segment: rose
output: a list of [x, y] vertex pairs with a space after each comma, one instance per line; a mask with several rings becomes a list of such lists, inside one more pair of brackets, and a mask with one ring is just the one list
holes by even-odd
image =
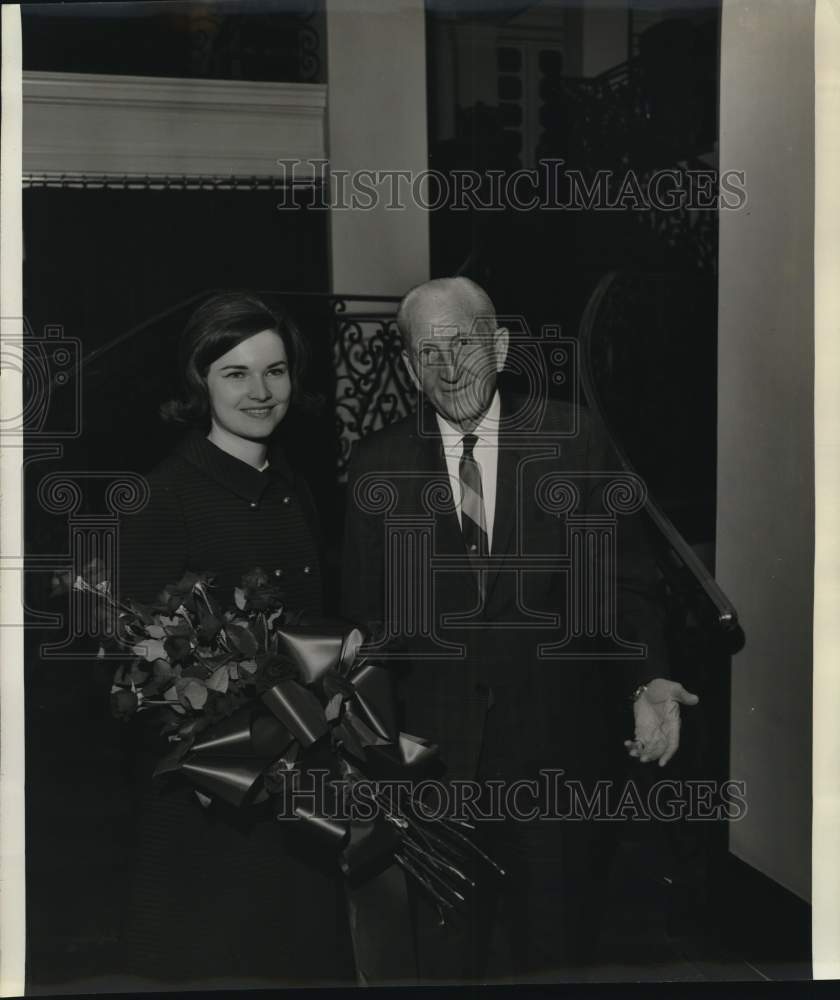
[[247, 590], [258, 590], [267, 587], [270, 582], [269, 574], [260, 567], [255, 567], [242, 576], [242, 587]]
[[121, 689], [111, 693], [111, 710], [114, 717], [121, 719], [126, 720], [135, 714], [139, 707], [139, 699], [134, 691], [126, 689]]
[[170, 663], [174, 664], [188, 660], [192, 652], [192, 647], [189, 639], [183, 636], [173, 636], [169, 635], [164, 641], [164, 648]]
[[108, 588], [108, 577], [105, 564], [101, 559], [93, 558], [84, 564], [80, 571], [76, 573], [75, 578], [72, 570], [62, 569], [54, 569], [51, 580], [51, 591], [50, 596], [54, 597], [68, 592], [74, 588], [74, 580], [82, 579], [91, 589], [100, 589], [106, 593]]
[[255, 678], [258, 693], [263, 693], [273, 687], [278, 683], [285, 680], [298, 679], [298, 671], [296, 665], [288, 656], [271, 653], [258, 655], [256, 659], [257, 667]]
[[241, 587], [235, 589], [235, 599], [238, 609], [245, 611], [259, 611], [274, 610], [282, 607], [284, 594], [273, 585], [272, 580], [268, 573], [260, 567], [256, 567], [242, 576]]
[[275, 588], [268, 587], [260, 590], [250, 590], [245, 592], [246, 598], [244, 610], [249, 611], [269, 611], [282, 607], [283, 599], [282, 592]]

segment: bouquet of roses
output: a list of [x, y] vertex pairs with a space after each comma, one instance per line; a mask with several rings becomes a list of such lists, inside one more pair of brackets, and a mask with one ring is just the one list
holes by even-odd
[[358, 880], [396, 863], [446, 910], [464, 903], [472, 882], [465, 870], [471, 853], [500, 870], [468, 837], [469, 822], [435, 815], [414, 792], [418, 778], [427, 778], [439, 764], [436, 747], [422, 738], [396, 731], [387, 670], [364, 656], [362, 632], [339, 621], [310, 621], [289, 612], [267, 573], [258, 568], [245, 575], [228, 607], [218, 600], [211, 575], [189, 573], [163, 590], [157, 604], [149, 606], [113, 595], [108, 580], [77, 577], [73, 586], [102, 603], [109, 634], [98, 654], [131, 653], [116, 669], [111, 694], [113, 713], [122, 718], [155, 711], [170, 749], [158, 762], [155, 774], [176, 774], [190, 782], [204, 806], [218, 800], [240, 808], [269, 800], [277, 819], [295, 819], [308, 834], [331, 845], [345, 875]]

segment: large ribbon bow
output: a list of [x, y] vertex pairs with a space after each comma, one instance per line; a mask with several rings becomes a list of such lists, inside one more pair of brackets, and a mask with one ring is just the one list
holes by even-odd
[[[397, 731], [390, 678], [386, 669], [360, 655], [363, 639], [361, 632], [338, 622], [277, 629], [279, 649], [295, 666], [297, 675], [278, 681], [256, 700], [198, 735], [184, 740], [158, 767], [156, 773], [179, 772], [206, 798], [217, 799], [238, 807], [263, 801], [273, 794], [278, 818], [296, 817], [320, 840], [331, 844], [339, 854], [341, 869], [349, 876], [360, 876], [380, 870], [395, 860], [408, 870], [423, 859], [407, 859], [397, 850], [406, 838], [407, 822], [393, 812], [393, 802], [384, 804], [372, 821], [342, 817], [338, 798], [351, 781], [414, 778], [427, 775], [440, 765], [436, 746], [423, 738]], [[321, 795], [288, 795], [307, 771], [321, 768], [336, 780], [321, 785]], [[420, 880], [443, 902], [449, 902], [424, 877]]]

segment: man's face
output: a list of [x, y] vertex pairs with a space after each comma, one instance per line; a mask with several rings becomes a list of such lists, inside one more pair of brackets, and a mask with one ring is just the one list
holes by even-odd
[[496, 324], [489, 321], [475, 321], [469, 318], [440, 315], [436, 318], [418, 317], [412, 325], [411, 345], [406, 360], [414, 382], [423, 392], [439, 414], [452, 424], [467, 432], [474, 428], [488, 408], [496, 388], [497, 372], [503, 363], [508, 333], [502, 329], [488, 329]]

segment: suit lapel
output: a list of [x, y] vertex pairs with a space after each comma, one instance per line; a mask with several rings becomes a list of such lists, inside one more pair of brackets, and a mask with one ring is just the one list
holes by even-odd
[[502, 556], [509, 552], [515, 523], [517, 518], [517, 502], [516, 477], [520, 451], [504, 440], [509, 436], [500, 428], [498, 454], [495, 508], [493, 530], [492, 552], [493, 556]]
[[[515, 547], [515, 528], [519, 515], [520, 500], [517, 487], [517, 473], [522, 451], [511, 438], [509, 430], [510, 399], [503, 393], [501, 399], [501, 413], [499, 430], [495, 505], [491, 554], [495, 558], [505, 558]], [[499, 576], [498, 571], [491, 571], [488, 576], [486, 595], [490, 596]]]

